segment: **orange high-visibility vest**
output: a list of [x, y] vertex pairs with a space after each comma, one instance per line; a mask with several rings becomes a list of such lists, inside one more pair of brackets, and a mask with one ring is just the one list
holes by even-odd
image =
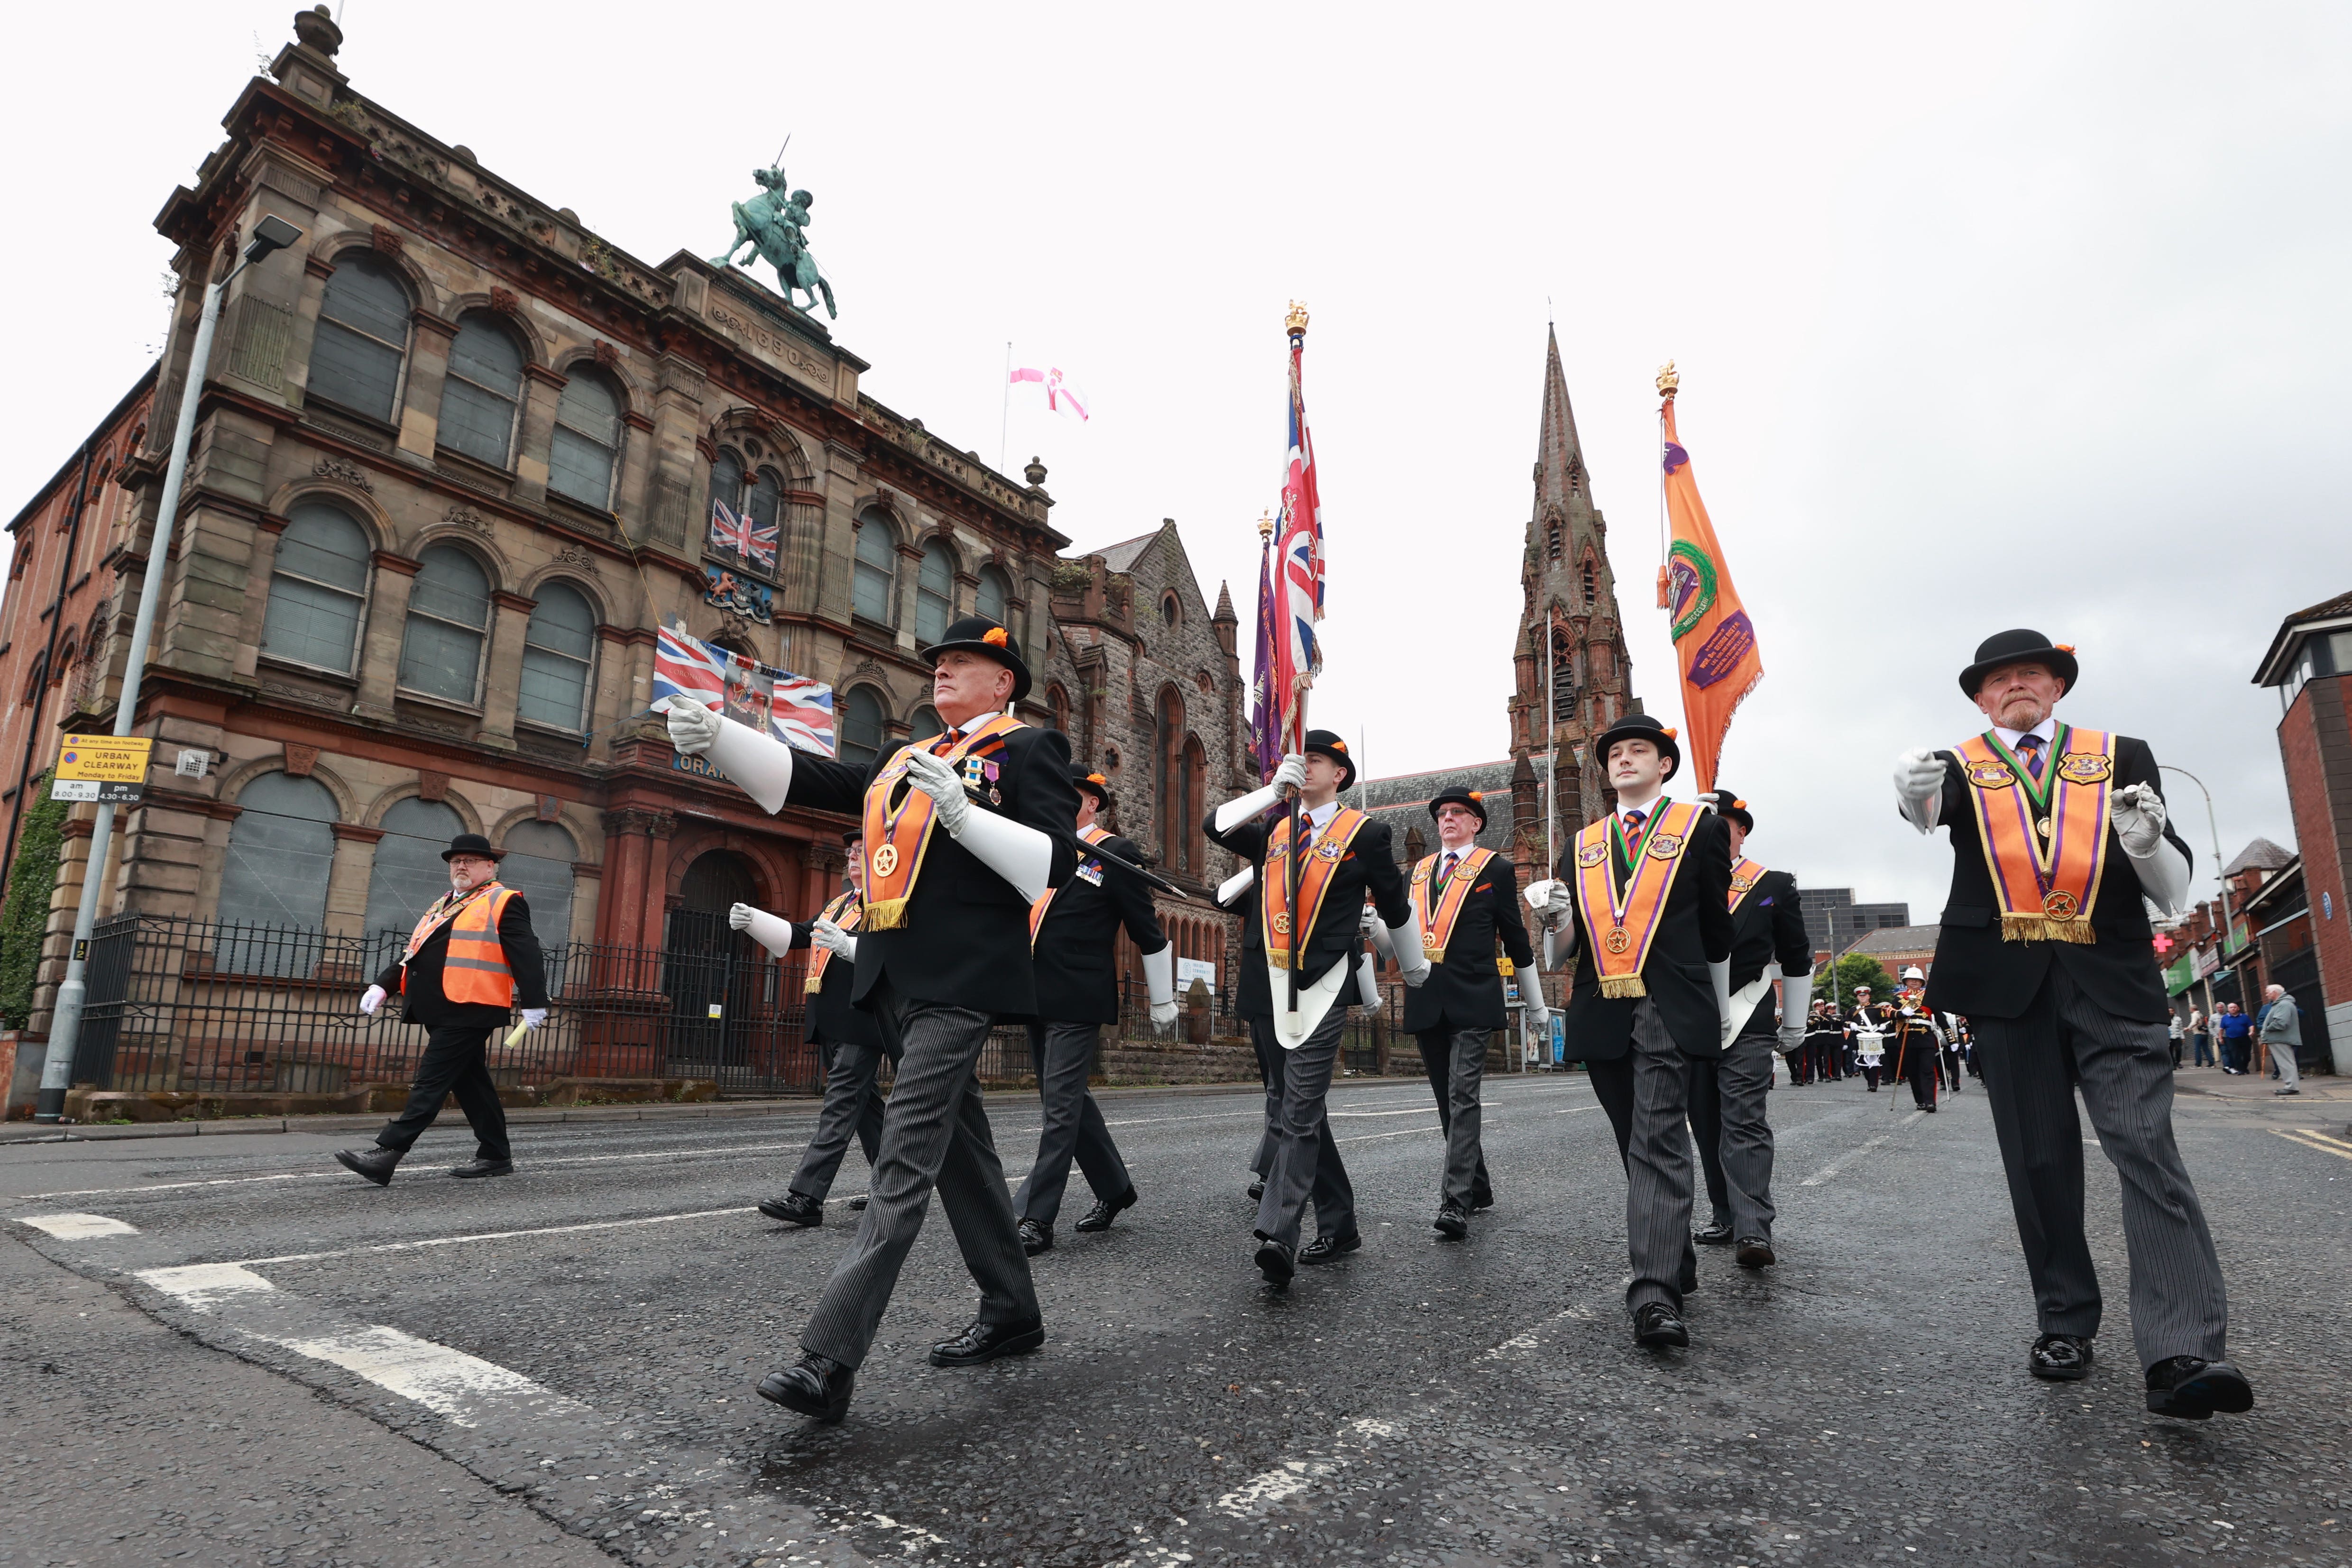
[[[495, 885], [488, 898], [470, 901], [451, 922], [442, 979], [443, 995], [449, 1002], [510, 1007], [513, 994], [513, 978], [499, 934], [499, 922], [508, 903], [518, 895], [512, 889]], [[420, 949], [432, 932], [431, 915], [427, 916], [411, 940], [410, 954]], [[401, 988], [405, 991], [406, 966], [404, 962]]]

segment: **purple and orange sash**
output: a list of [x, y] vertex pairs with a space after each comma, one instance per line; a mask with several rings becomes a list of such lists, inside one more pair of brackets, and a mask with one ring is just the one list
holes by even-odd
[[1444, 852], [1425, 857], [1416, 865], [1412, 876], [1412, 891], [1418, 904], [1424, 952], [1430, 964], [1443, 963], [1452, 931], [1468, 894], [1495, 852], [1475, 846], [1463, 855], [1443, 890], [1435, 888], [1434, 878]]
[[1727, 894], [1727, 908], [1730, 913], [1737, 913], [1748, 894], [1751, 892], [1768, 870], [1760, 864], [1743, 856], [1737, 859], [1733, 866]]
[[[843, 893], [826, 905], [820, 917], [829, 920], [845, 932], [853, 931], [858, 927], [863, 911], [860, 896], [856, 891]], [[822, 988], [824, 970], [834, 955], [833, 950], [812, 943], [812, 955], [804, 983], [804, 993], [816, 994]]]
[[2104, 869], [2115, 765], [2110, 733], [2058, 726], [2044, 778], [2035, 781], [2024, 763], [1990, 730], [1956, 747], [1999, 904], [2004, 941], [2054, 940], [2087, 944], [2096, 941], [2090, 924]]
[[[1642, 974], [1691, 833], [1699, 820], [1702, 809], [1692, 803], [1667, 802], [1651, 813], [1636, 842], [1625, 841], [1621, 820], [1614, 814], [1579, 831], [1575, 854], [1578, 907], [1589, 940], [1603, 997], [1636, 998], [1647, 995]], [[1622, 895], [1616, 887], [1610, 856], [1612, 847], [1622, 851], [1631, 868]]]
[[1295, 927], [1312, 933], [1333, 873], [1368, 818], [1354, 808], [1341, 808], [1323, 831], [1316, 836], [1299, 875], [1298, 898], [1305, 923], [1295, 922], [1289, 906], [1288, 865], [1291, 845], [1291, 822], [1286, 816], [1276, 825], [1268, 841], [1261, 906], [1265, 957], [1271, 970], [1286, 969], [1290, 964], [1291, 935]]
[[[863, 813], [863, 852], [866, 858], [866, 927], [876, 932], [896, 929], [906, 924], [908, 901], [925, 857], [937, 813], [936, 803], [929, 794], [906, 783], [908, 759], [915, 752], [931, 750], [932, 742], [902, 746], [866, 790]], [[1003, 737], [1025, 726], [1017, 718], [1000, 713], [961, 737], [941, 758], [959, 766], [967, 785], [992, 797], [999, 766], [991, 754], [1003, 750]]]
[[[1037, 935], [1058, 889], [1049, 887], [1031, 906], [1029, 915], [1029, 931], [1034, 950]], [[1114, 835], [1097, 824], [1090, 824], [1079, 831], [1078, 836], [1083, 843], [1098, 844]], [[1098, 865], [1094, 874], [1100, 875]]]

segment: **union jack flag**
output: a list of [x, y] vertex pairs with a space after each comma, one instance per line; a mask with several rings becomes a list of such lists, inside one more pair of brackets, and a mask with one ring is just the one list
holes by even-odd
[[749, 514], [740, 514], [714, 497], [709, 523], [709, 545], [733, 553], [738, 559], [772, 571], [777, 558], [779, 525], [772, 522], [763, 526], [757, 525]]
[[667, 712], [670, 698], [685, 695], [721, 708], [725, 716], [765, 731], [788, 745], [830, 758], [836, 755], [833, 687], [816, 681], [762, 664], [699, 642], [675, 626], [659, 629], [652, 685], [652, 711]]
[[771, 727], [776, 737], [797, 747], [830, 758], [836, 755], [833, 689], [829, 685], [782, 672], [773, 674], [771, 704]]
[[1289, 388], [1288, 434], [1281, 516], [1276, 535], [1275, 580], [1272, 585], [1276, 626], [1271, 640], [1275, 675], [1269, 695], [1275, 704], [1273, 730], [1284, 753], [1303, 749], [1306, 695], [1323, 664], [1318, 627], [1325, 608], [1325, 555], [1311, 438], [1303, 403], [1303, 335], [1292, 338]]
[[667, 699], [681, 695], [697, 698], [708, 706], [722, 703], [726, 693], [728, 653], [712, 648], [676, 629], [659, 629], [652, 684], [653, 711], [667, 712]]

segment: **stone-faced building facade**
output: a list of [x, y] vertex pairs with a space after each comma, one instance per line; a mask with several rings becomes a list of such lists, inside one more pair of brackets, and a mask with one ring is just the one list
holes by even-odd
[[[1065, 561], [1038, 465], [1013, 481], [858, 391], [866, 363], [749, 277], [684, 252], [648, 266], [351, 88], [336, 61], [342, 36], [321, 6], [226, 114], [226, 138], [158, 215], [182, 283], [150, 410], [146, 382], [103, 424], [63, 617], [72, 651], [43, 652], [42, 673], [83, 671], [64, 706], [76, 728], [109, 727], [143, 574], [166, 571], [136, 728], [159, 739], [143, 805], [122, 813], [100, 914], [145, 913], [360, 934], [408, 924], [441, 884], [440, 848], [460, 830], [490, 835], [548, 938], [659, 947], [670, 909], [722, 910], [736, 898], [803, 915], [839, 883], [842, 821], [793, 808], [771, 818], [727, 782], [674, 755], [648, 706], [656, 628], [666, 625], [834, 685], [842, 755], [858, 759], [935, 727], [919, 644], [974, 611], [1003, 619], [1039, 679], [1024, 717], [1067, 723], [1087, 754], [1117, 758], [1124, 831], [1174, 848], [1170, 869], [1188, 887], [1213, 882], [1195, 841], [1156, 824], [1160, 800], [1197, 800], [1233, 784], [1239, 695], [1231, 612], [1209, 612], [1171, 528], [1107, 555]], [[78, 463], [16, 520], [16, 570], [0, 621], [12, 709], [0, 742], [53, 756], [61, 703], [26, 712], [30, 651], [45, 643]], [[300, 228], [301, 238], [232, 283], [207, 371], [171, 559], [146, 553], [202, 296], [265, 214]], [[772, 569], [709, 542], [713, 500], [779, 531]], [[87, 806], [51, 904], [52, 983], [88, 859]], [[1221, 957], [1223, 923], [1201, 901], [1187, 947]], [[202, 777], [174, 773], [183, 753], [204, 753]]]

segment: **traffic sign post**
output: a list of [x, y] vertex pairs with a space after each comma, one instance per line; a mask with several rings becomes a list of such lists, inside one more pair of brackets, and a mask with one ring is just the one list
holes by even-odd
[[56, 768], [51, 789], [52, 800], [120, 804], [138, 804], [152, 756], [154, 740], [150, 737], [83, 735], [69, 737], [65, 743]]

